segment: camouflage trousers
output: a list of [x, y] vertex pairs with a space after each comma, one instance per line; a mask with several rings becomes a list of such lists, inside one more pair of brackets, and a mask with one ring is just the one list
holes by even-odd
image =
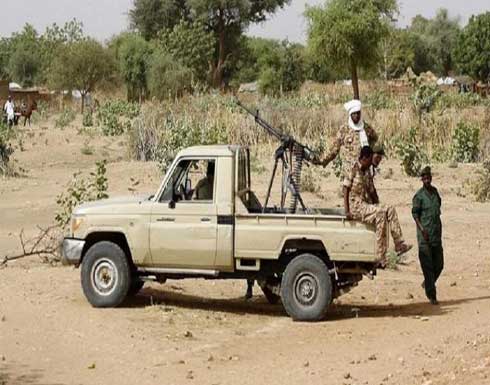
[[403, 236], [397, 213], [394, 207], [387, 205], [376, 205], [370, 204], [360, 201], [351, 202], [351, 211], [355, 220], [358, 220], [364, 223], [374, 225], [376, 233], [376, 254], [378, 258], [382, 260], [385, 259], [388, 247], [387, 226], [389, 227], [391, 235], [394, 241], [395, 245], [397, 245], [403, 242]]

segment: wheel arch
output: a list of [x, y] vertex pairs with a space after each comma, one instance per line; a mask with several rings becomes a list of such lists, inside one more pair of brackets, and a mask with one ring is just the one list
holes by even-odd
[[132, 269], [134, 268], [130, 245], [124, 233], [120, 231], [96, 231], [88, 234], [85, 238], [85, 244], [83, 248], [80, 263], [82, 263], [85, 256], [88, 250], [95, 244], [99, 242], [106, 241], [111, 242], [117, 245], [122, 249], [125, 254]]
[[305, 236], [291, 236], [284, 239], [280, 250], [279, 261], [285, 264], [289, 263], [293, 259], [297, 256], [306, 253], [313, 254], [321, 259], [330, 267], [332, 263], [325, 245], [321, 237], [313, 236], [303, 237]]

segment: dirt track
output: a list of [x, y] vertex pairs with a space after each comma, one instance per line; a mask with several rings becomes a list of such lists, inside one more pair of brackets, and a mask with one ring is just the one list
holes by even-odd
[[[334, 305], [326, 321], [313, 324], [293, 323], [280, 306], [269, 306], [256, 286], [253, 301], [243, 300], [245, 285], [242, 281], [169, 281], [166, 285], [147, 284], [140, 294], [120, 309], [92, 309], [82, 295], [78, 269], [44, 266], [36, 258], [14, 262], [0, 271], [0, 384], [254, 384], [310, 383], [315, 384], [490, 384], [490, 269], [488, 264], [490, 237], [490, 205], [478, 204], [459, 196], [461, 184], [473, 172], [474, 166], [462, 166], [453, 170], [436, 164], [434, 183], [439, 188], [444, 201], [443, 216], [446, 266], [438, 287], [441, 306], [428, 305], [420, 285], [422, 278], [415, 252], [410, 252], [407, 264], [396, 271], [382, 271], [374, 281], [366, 280]], [[19, 165], [27, 169], [27, 178], [0, 179], [0, 256], [18, 250], [17, 234], [22, 227], [31, 235], [37, 225], [48, 225], [56, 209], [55, 199], [78, 168], [89, 172], [97, 158], [109, 158], [108, 173], [111, 195], [129, 194], [130, 177], [140, 180], [135, 192], [155, 190], [160, 178], [156, 166], [125, 161], [123, 142], [109, 138], [93, 138], [90, 143], [96, 155], [82, 155], [80, 149], [86, 139], [71, 128], [64, 131], [32, 127], [24, 142], [25, 151], [16, 153]], [[396, 205], [408, 240], [414, 242], [415, 231], [410, 215], [410, 199], [420, 182], [401, 176], [397, 162], [387, 162], [385, 169], [394, 168], [393, 178], [379, 180], [381, 199]], [[322, 193], [329, 202], [341, 203], [336, 193], [338, 183], [332, 176], [323, 181]], [[259, 191], [264, 189], [265, 174], [258, 177]]]

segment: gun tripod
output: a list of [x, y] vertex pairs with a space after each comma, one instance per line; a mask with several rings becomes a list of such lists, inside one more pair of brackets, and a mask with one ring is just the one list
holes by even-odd
[[286, 199], [289, 191], [291, 194], [290, 203], [287, 212], [295, 214], [298, 202], [299, 202], [303, 211], [307, 212], [308, 210], [304, 203], [304, 202], [300, 193], [300, 178], [304, 155], [304, 149], [294, 143], [288, 142], [286, 141], [276, 149], [274, 158], [275, 158], [272, 174], [269, 183], [265, 203], [263, 207], [263, 212], [265, 212], [267, 208], [279, 163], [281, 163], [282, 178], [281, 183], [281, 196], [280, 207], [281, 211], [285, 211]]

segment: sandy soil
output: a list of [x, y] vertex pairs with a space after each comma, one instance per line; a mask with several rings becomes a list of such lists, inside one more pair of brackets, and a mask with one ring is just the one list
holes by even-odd
[[[422, 279], [415, 248], [398, 271], [381, 271], [374, 281], [364, 280], [359, 287], [336, 301], [326, 321], [312, 324], [291, 322], [280, 305], [269, 306], [256, 286], [252, 301], [244, 301], [245, 282], [239, 281], [169, 281], [165, 285], [147, 284], [138, 296], [116, 309], [93, 309], [81, 292], [78, 268], [44, 265], [36, 257], [11, 263], [0, 271], [0, 385], [25, 384], [283, 384], [287, 383], [334, 384], [490, 384], [490, 291], [489, 244], [490, 204], [478, 204], [462, 196], [462, 182], [474, 173], [474, 165], [465, 165], [453, 170], [436, 164], [434, 182], [439, 188], [444, 201], [443, 214], [446, 267], [439, 283], [440, 306], [429, 306], [420, 286]], [[36, 225], [50, 225], [56, 211], [55, 196], [64, 190], [73, 173], [79, 170], [87, 173], [94, 169], [95, 160], [107, 158], [110, 195], [153, 192], [162, 178], [155, 165], [127, 161], [126, 148], [122, 139], [93, 137], [77, 134], [76, 126], [61, 131], [46, 123], [24, 130], [23, 150], [15, 153], [17, 164], [27, 170], [24, 178], [0, 179], [0, 256], [19, 252], [18, 235], [23, 228], [29, 236], [35, 233]], [[415, 229], [410, 216], [411, 197], [419, 185], [418, 180], [402, 177], [397, 161], [387, 161], [382, 175], [394, 174], [378, 180], [381, 199], [396, 205], [408, 240], [415, 243]], [[340, 204], [336, 177], [324, 175], [320, 180], [324, 207]], [[267, 173], [256, 176], [259, 193], [263, 194]], [[82, 155], [82, 146], [93, 148], [94, 155]], [[319, 201], [319, 197], [308, 194], [306, 201]]]

